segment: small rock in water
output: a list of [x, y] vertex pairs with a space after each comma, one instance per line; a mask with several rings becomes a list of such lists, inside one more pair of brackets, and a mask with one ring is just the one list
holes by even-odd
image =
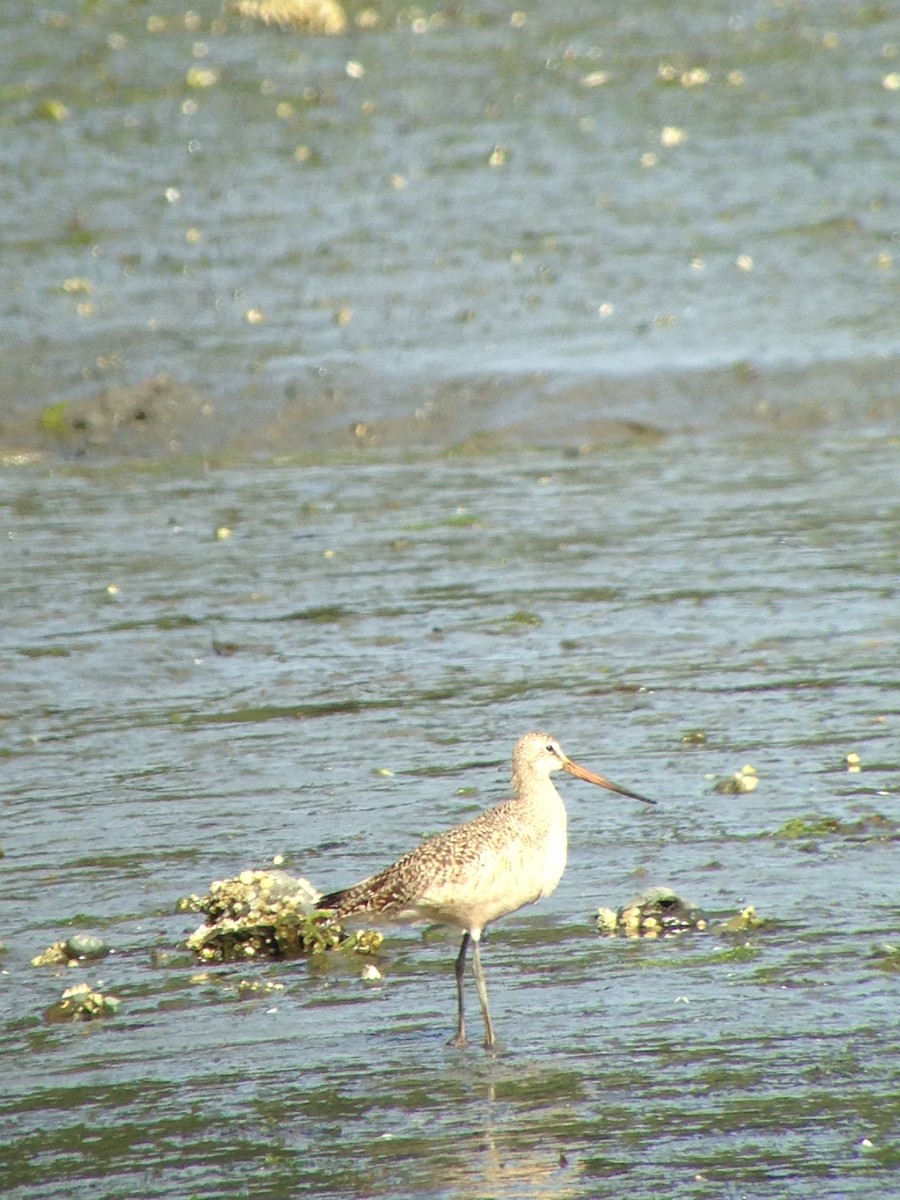
[[714, 925], [701, 909], [669, 888], [661, 886], [648, 889], [617, 910], [602, 908], [598, 909], [597, 924], [600, 935], [653, 939], [693, 930], [699, 932], [708, 931], [720, 935], [744, 933], [767, 924], [767, 920], [759, 916], [753, 906], [749, 906], [734, 916]]
[[666, 886], [650, 888], [616, 911], [602, 907], [598, 913], [597, 924], [600, 934], [652, 938], [671, 935], [693, 929], [702, 931], [707, 928], [707, 920], [701, 909]]
[[49, 1023], [58, 1023], [88, 1021], [105, 1018], [115, 1015], [121, 1003], [118, 997], [103, 994], [86, 983], [81, 983], [66, 990], [59, 1001], [45, 1010], [44, 1020]]
[[73, 935], [66, 940], [64, 947], [70, 959], [85, 960], [94, 960], [102, 958], [110, 953], [111, 948], [103, 939], [90, 935]]
[[86, 961], [101, 959], [111, 952], [111, 948], [103, 939], [90, 935], [73, 935], [68, 939], [54, 943], [31, 960], [33, 966], [62, 965], [77, 966]]

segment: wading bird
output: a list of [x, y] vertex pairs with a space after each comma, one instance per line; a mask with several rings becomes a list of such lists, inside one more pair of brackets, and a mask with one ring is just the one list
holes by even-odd
[[346, 889], [320, 896], [315, 907], [332, 911], [338, 920], [354, 917], [374, 918], [376, 924], [426, 923], [446, 926], [462, 932], [462, 941], [455, 965], [458, 1011], [457, 1031], [449, 1044], [460, 1046], [466, 1043], [463, 986], [467, 949], [472, 944], [473, 969], [485, 1027], [485, 1047], [493, 1047], [495, 1039], [479, 945], [483, 930], [495, 920], [553, 893], [563, 873], [567, 856], [567, 817], [564, 803], [551, 780], [551, 773], [560, 770], [626, 797], [652, 804], [652, 800], [615, 784], [570, 760], [554, 736], [535, 731], [520, 738], [511, 760], [514, 797], [482, 813], [474, 819], [432, 837], [382, 871]]

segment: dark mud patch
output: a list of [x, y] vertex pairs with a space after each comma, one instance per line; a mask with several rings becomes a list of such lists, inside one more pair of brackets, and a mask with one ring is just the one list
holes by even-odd
[[156, 457], [201, 450], [221, 442], [218, 426], [216, 405], [210, 396], [195, 388], [177, 383], [167, 375], [158, 375], [134, 385], [110, 388], [90, 398], [61, 402], [47, 407], [40, 413], [39, 424], [45, 448], [76, 456], [96, 452], [111, 451], [118, 454]]

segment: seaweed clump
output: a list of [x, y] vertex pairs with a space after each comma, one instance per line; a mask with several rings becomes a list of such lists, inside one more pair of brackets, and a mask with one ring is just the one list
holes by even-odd
[[347, 932], [327, 910], [317, 910], [315, 906], [319, 894], [306, 879], [293, 877], [283, 871], [247, 870], [234, 878], [213, 882], [208, 893], [200, 898], [194, 895], [179, 901], [180, 911], [198, 911], [206, 914], [206, 920], [187, 940], [187, 947], [208, 963], [258, 958], [284, 959], [319, 954], [336, 949], [366, 955], [376, 952], [383, 939], [380, 933], [370, 930]]
[[759, 782], [758, 774], [752, 765], [747, 764], [731, 776], [715, 779], [713, 783], [713, 790], [721, 794], [730, 795], [736, 795], [748, 793], [756, 789]]

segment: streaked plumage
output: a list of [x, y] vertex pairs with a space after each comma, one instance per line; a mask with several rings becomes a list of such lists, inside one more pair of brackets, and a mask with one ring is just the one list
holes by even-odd
[[463, 978], [468, 944], [473, 944], [473, 968], [485, 1025], [485, 1045], [490, 1048], [495, 1042], [479, 949], [482, 930], [493, 921], [553, 893], [563, 873], [567, 854], [567, 819], [564, 804], [549, 775], [559, 769], [623, 795], [650, 803], [655, 802], [618, 786], [571, 761], [550, 734], [537, 732], [524, 735], [515, 746], [512, 764], [513, 798], [485, 811], [472, 820], [430, 838], [389, 867], [351, 887], [320, 897], [317, 908], [333, 910], [339, 920], [357, 916], [383, 923], [435, 923], [462, 931], [463, 937], [456, 963], [458, 1026], [452, 1044], [466, 1044], [466, 1032], [463, 1011]]

